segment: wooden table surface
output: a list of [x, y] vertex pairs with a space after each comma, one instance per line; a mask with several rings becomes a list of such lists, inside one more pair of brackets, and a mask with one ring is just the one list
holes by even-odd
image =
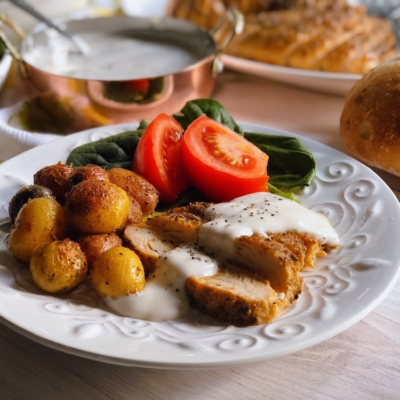
[[[25, 338], [5, 327], [0, 325], [0, 399], [226, 399], [307, 398], [330, 399], [400, 399], [400, 394], [400, 283], [377, 308], [361, 321], [340, 335], [311, 348], [293, 355], [267, 362], [232, 368], [192, 371], [180, 371], [145, 369], [116, 366], [88, 360], [52, 350]], [[226, 106], [236, 120], [262, 124], [299, 133], [343, 151], [338, 132], [340, 114], [344, 102], [343, 98], [304, 91], [256, 78], [226, 72], [221, 77], [213, 96]], [[400, 180], [384, 173], [383, 178], [395, 189], [400, 189]]]

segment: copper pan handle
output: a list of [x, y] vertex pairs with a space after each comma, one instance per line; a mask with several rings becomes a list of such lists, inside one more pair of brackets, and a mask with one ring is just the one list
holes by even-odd
[[[229, 9], [219, 21], [213, 29], [209, 31], [209, 33], [217, 44], [221, 36], [221, 43], [218, 44], [216, 51], [214, 60], [212, 66], [212, 73], [214, 77], [221, 71], [222, 67], [221, 55], [226, 49], [235, 36], [243, 31], [245, 22], [244, 17], [242, 13], [235, 9]], [[227, 24], [230, 23], [229, 30], [230, 31], [226, 32]]]
[[3, 29], [5, 25], [9, 27], [12, 31], [18, 38], [20, 42], [24, 39], [25, 35], [24, 33], [14, 21], [4, 14], [0, 14], [0, 38], [4, 43], [17, 63], [21, 75], [24, 79], [28, 78], [28, 72], [25, 64], [21, 57], [20, 53], [14, 46], [8, 38], [6, 34]]

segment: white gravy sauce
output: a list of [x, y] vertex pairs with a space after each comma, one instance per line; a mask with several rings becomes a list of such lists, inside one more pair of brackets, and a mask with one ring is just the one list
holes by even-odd
[[213, 205], [206, 210], [205, 218], [207, 222], [200, 228], [198, 246], [212, 257], [202, 252], [194, 245], [182, 245], [167, 253], [158, 261], [156, 270], [146, 282], [145, 290], [138, 294], [134, 294], [116, 299], [110, 298], [105, 299], [106, 303], [112, 310], [121, 315], [153, 321], [161, 321], [177, 319], [189, 310], [189, 306], [185, 293], [185, 282], [187, 278], [193, 276], [198, 277], [213, 276], [218, 270], [218, 264], [230, 258], [233, 253], [233, 242], [235, 238], [242, 236], [249, 236], [256, 233], [267, 237], [267, 232], [275, 233], [289, 231], [295, 231], [312, 234], [318, 239], [320, 243], [335, 246], [339, 244], [339, 238], [336, 232], [326, 217], [322, 215], [309, 210], [295, 202], [269, 193], [253, 193], [236, 199], [230, 202]]
[[267, 236], [267, 232], [276, 233], [290, 231], [313, 234], [320, 243], [335, 246], [339, 244], [339, 237], [327, 218], [323, 215], [312, 211], [293, 201], [270, 193], [260, 192], [234, 199], [230, 202], [217, 204], [208, 208], [205, 217], [208, 222], [203, 225], [199, 234], [199, 245], [204, 247], [209, 254], [215, 254], [218, 259], [228, 259], [232, 257], [234, 252], [234, 239], [241, 236], [249, 236], [256, 234]]
[[109, 33], [81, 33], [78, 38], [91, 50], [84, 55], [80, 54], [71, 43], [56, 32], [50, 30], [46, 32], [49, 37], [49, 42], [44, 44], [34, 46], [27, 41], [23, 50], [23, 58], [30, 64], [52, 74], [81, 79], [102, 80], [124, 80], [137, 79], [167, 75], [182, 70], [198, 61], [199, 57], [196, 51], [173, 44], [137, 39]]
[[182, 245], [168, 252], [158, 261], [156, 270], [146, 282], [145, 290], [140, 293], [121, 297], [114, 299], [108, 296], [105, 300], [109, 308], [121, 315], [147, 320], [156, 321], [174, 320], [185, 314], [190, 308], [185, 292], [185, 283], [186, 279], [193, 276], [198, 277], [212, 276], [218, 272], [218, 265], [216, 260], [208, 256], [197, 249], [193, 246], [187, 245]]

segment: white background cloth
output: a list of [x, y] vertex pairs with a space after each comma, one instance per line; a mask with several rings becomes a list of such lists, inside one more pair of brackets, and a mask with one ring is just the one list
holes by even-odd
[[0, 109], [0, 160], [4, 161], [14, 156], [39, 145], [43, 144], [61, 137], [60, 135], [52, 134], [44, 134], [26, 131], [22, 129], [14, 128], [8, 124], [9, 119], [21, 109], [23, 103], [21, 101], [13, 106]]

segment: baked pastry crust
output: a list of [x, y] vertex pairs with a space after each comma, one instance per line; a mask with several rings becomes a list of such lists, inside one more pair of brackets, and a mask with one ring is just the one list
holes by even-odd
[[392, 48], [395, 44], [395, 39], [392, 33], [392, 27], [389, 21], [372, 17], [367, 19], [363, 25], [362, 31], [356, 34], [351, 38], [344, 42], [329, 53], [319, 62], [318, 69], [325, 71], [340, 72], [360, 72], [365, 73], [374, 67], [379, 63], [382, 56], [388, 48]]
[[243, 33], [236, 36], [228, 48], [226, 53], [239, 57], [267, 63], [297, 68], [333, 72], [364, 74], [377, 65], [395, 55], [396, 39], [389, 21], [366, 15], [365, 7], [351, 7], [341, 0], [174, 0], [170, 5], [170, 14], [180, 18], [187, 19], [206, 29], [212, 28], [229, 7], [236, 7], [246, 15], [246, 25]]

